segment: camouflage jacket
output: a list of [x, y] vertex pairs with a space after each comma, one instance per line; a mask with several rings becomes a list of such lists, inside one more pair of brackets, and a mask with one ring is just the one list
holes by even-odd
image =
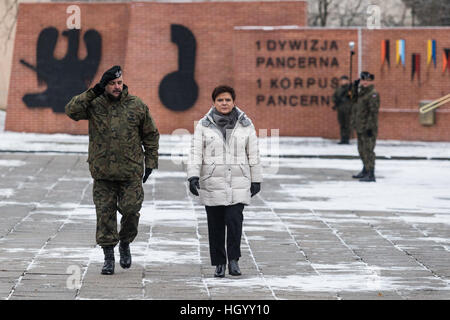
[[124, 85], [120, 100], [113, 101], [105, 93], [97, 97], [91, 88], [79, 95], [72, 98], [70, 102], [65, 106], [65, 112], [72, 120], [89, 120], [89, 152], [88, 159], [90, 172], [94, 179], [115, 180], [128, 180], [141, 179], [144, 171], [144, 161], [146, 168], [158, 168], [159, 133], [146, 105], [138, 97], [128, 94], [128, 88]]
[[375, 89], [373, 85], [371, 85], [367, 87], [361, 87], [357, 96], [352, 105], [351, 122], [352, 126], [356, 131], [358, 133], [362, 133], [368, 130], [372, 130], [376, 134], [378, 130], [378, 113], [380, 105], [380, 98], [378, 93]]
[[349, 89], [349, 85], [345, 85], [337, 88], [334, 93], [332, 97], [333, 102], [334, 104], [337, 108], [337, 110], [345, 112], [350, 112], [351, 106], [351, 101], [348, 93]]

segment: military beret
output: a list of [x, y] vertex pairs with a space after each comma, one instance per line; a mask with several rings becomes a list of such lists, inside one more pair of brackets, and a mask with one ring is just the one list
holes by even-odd
[[122, 71], [120, 66], [117, 65], [112, 67], [106, 71], [105, 72], [100, 80], [106, 84], [110, 81], [120, 77], [122, 76]]
[[372, 81], [374, 80], [374, 75], [369, 73], [370, 72], [364, 71], [362, 72], [361, 72], [360, 76], [361, 80]]

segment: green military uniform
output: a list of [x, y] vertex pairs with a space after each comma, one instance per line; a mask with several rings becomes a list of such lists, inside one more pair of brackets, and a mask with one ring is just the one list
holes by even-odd
[[380, 103], [379, 93], [377, 92], [372, 84], [366, 87], [359, 87], [359, 91], [352, 107], [352, 113], [351, 118], [352, 126], [355, 130], [357, 134], [358, 146], [358, 151], [364, 165], [363, 171], [371, 172], [373, 173], [375, 166], [375, 155], [374, 151], [378, 129], [378, 114]]
[[[142, 182], [144, 167], [153, 169], [158, 167], [158, 158], [159, 133], [146, 105], [138, 97], [128, 94], [128, 88], [124, 84], [120, 99], [116, 100], [111, 99], [106, 93], [97, 96], [92, 88], [81, 94], [72, 98], [65, 108], [66, 114], [74, 120], [89, 120], [89, 152], [88, 159], [90, 172], [94, 180], [93, 195], [97, 216], [97, 224], [96, 241], [101, 246], [114, 246], [120, 241], [131, 243], [136, 236], [141, 207], [144, 197]], [[122, 215], [120, 233], [117, 233], [117, 209]]]
[[340, 134], [342, 143], [348, 143], [351, 135], [351, 101], [349, 96], [349, 92], [350, 84], [344, 85], [337, 88], [334, 93], [332, 97], [333, 102], [337, 109], [337, 116], [340, 127]]

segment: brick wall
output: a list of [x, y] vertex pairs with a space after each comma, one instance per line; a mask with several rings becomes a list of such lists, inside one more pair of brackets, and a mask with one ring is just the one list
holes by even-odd
[[[380, 93], [381, 105], [380, 120], [380, 138], [407, 140], [442, 141], [450, 141], [450, 104], [436, 110], [436, 124], [430, 127], [419, 125], [419, 101], [424, 100], [434, 100], [450, 93], [450, 69], [442, 73], [443, 61], [443, 52], [444, 48], [450, 49], [450, 40], [449, 36], [450, 28], [398, 28], [383, 30], [366, 30], [362, 31], [363, 46], [363, 60], [362, 67], [376, 74], [376, 86]], [[395, 41], [399, 39], [405, 39], [405, 67], [395, 62]], [[382, 66], [380, 48], [382, 40], [389, 40], [391, 49], [390, 68], [386, 63]], [[436, 68], [433, 63], [427, 65], [427, 41], [432, 39], [436, 40]], [[412, 54], [420, 54], [420, 80], [416, 74], [412, 80], [411, 74], [412, 67]]]
[[[381, 102], [379, 121], [379, 138], [387, 139], [437, 141], [450, 141], [450, 110], [445, 106], [436, 111], [436, 123], [432, 126], [424, 126], [419, 123], [419, 102], [423, 100], [433, 100], [450, 93], [450, 70], [443, 71], [443, 56], [444, 48], [450, 48], [449, 28], [397, 29], [367, 30], [355, 28], [349, 29], [329, 29], [295, 28], [289, 30], [278, 28], [263, 30], [259, 28], [236, 28], [234, 40], [234, 66], [235, 86], [242, 94], [239, 99], [260, 129], [280, 128], [280, 135], [295, 136], [318, 136], [328, 138], [339, 138], [339, 130], [335, 112], [331, 110], [332, 102], [322, 103], [322, 97], [331, 97], [334, 90], [334, 81], [342, 75], [349, 73], [349, 41], [355, 41], [355, 55], [353, 59], [353, 80], [358, 76], [358, 69], [369, 71], [375, 75], [375, 86], [380, 94]], [[404, 38], [406, 45], [405, 66], [396, 64], [396, 50], [395, 41]], [[436, 40], [436, 68], [433, 63], [427, 65], [427, 42], [430, 38]], [[390, 65], [381, 61], [381, 40], [390, 40]], [[420, 80], [417, 73], [412, 77], [412, 53], [420, 55]], [[329, 65], [318, 63], [321, 58], [328, 59]], [[332, 64], [330, 59], [335, 59], [336, 63]], [[313, 50], [314, 42], [318, 48]], [[359, 49], [359, 38], [362, 43]]]
[[[302, 27], [306, 24], [306, 1], [287, 2], [143, 3], [109, 4], [80, 4], [82, 18], [81, 39], [88, 29], [96, 29], [102, 37], [102, 57], [91, 85], [97, 82], [104, 70], [115, 64], [121, 64], [124, 70], [124, 79], [131, 93], [140, 96], [148, 105], [161, 133], [171, 133], [179, 127], [193, 131], [193, 122], [201, 118], [211, 105], [210, 93], [216, 85], [226, 83], [235, 86], [237, 93], [237, 104], [249, 114], [258, 129], [280, 129], [280, 135], [305, 136], [319, 136], [327, 138], [338, 138], [338, 126], [335, 112], [331, 110], [331, 97], [338, 77], [349, 72], [348, 41], [354, 41], [356, 54], [353, 58], [353, 78], [357, 77], [359, 69], [371, 71], [376, 77], [375, 85], [381, 96], [380, 125], [379, 136], [384, 139], [450, 141], [450, 112], [445, 106], [436, 112], [436, 125], [427, 128], [419, 124], [418, 103], [422, 100], [433, 100], [450, 92], [450, 71], [442, 72], [443, 48], [450, 48], [449, 28], [392, 29], [368, 30], [355, 28], [343, 29], [318, 29]], [[36, 45], [40, 30], [50, 26], [56, 27], [60, 32], [66, 28], [66, 4], [24, 4], [20, 6], [7, 111], [6, 130], [50, 133], [54, 132], [87, 134], [87, 121], [75, 122], [49, 108], [27, 108], [22, 99], [25, 94], [46, 91], [46, 83], [38, 85], [36, 72], [20, 63], [20, 58], [36, 66]], [[193, 106], [184, 111], [174, 111], [164, 106], [159, 96], [159, 87], [164, 77], [178, 69], [179, 49], [172, 39], [171, 27], [174, 23], [187, 28], [195, 37], [196, 49], [194, 79], [198, 86], [198, 96]], [[398, 38], [406, 40], [406, 56], [405, 67], [395, 64], [395, 42]], [[435, 39], [437, 44], [437, 68], [426, 64], [428, 39]], [[421, 78], [411, 79], [411, 53], [421, 54]], [[381, 40], [390, 40], [390, 67], [381, 64]], [[60, 34], [55, 53], [56, 58], [64, 57], [68, 41]], [[298, 28], [252, 28], [243, 26], [277, 26], [297, 24]], [[79, 56], [82, 60], [87, 54], [84, 42], [80, 40]]]
[[[86, 134], [88, 126], [87, 121], [74, 122], [63, 113], [54, 113], [50, 107], [40, 107], [28, 108], [23, 101], [24, 94], [44, 93], [48, 88], [46, 82], [38, 83], [36, 72], [22, 64], [20, 60], [24, 60], [33, 66], [37, 66], [37, 42], [41, 30], [52, 26], [59, 30], [58, 40], [53, 54], [56, 59], [63, 59], [66, 54], [68, 46], [68, 38], [62, 35], [62, 31], [67, 29], [66, 20], [69, 16], [66, 12], [67, 4], [53, 4], [49, 3], [37, 4], [20, 3], [19, 10], [8, 100], [5, 130], [25, 132]], [[94, 28], [102, 35], [102, 48], [103, 54], [95, 76], [92, 85], [100, 79], [102, 74], [101, 70], [105, 70], [116, 64], [125, 64], [127, 31], [129, 15], [129, 6], [122, 4], [112, 4], [100, 5], [79, 4], [81, 11], [81, 23], [79, 51], [78, 55], [80, 59], [85, 59], [87, 51], [83, 41], [83, 36], [87, 30]], [[59, 71], [61, 78], [69, 77], [72, 75]]]
[[[339, 131], [336, 112], [331, 110], [332, 103], [331, 96], [341, 75], [348, 74], [350, 61], [348, 46], [349, 41], [357, 39], [357, 30], [347, 30], [331, 31], [322, 29], [308, 30], [245, 30], [239, 29], [235, 31], [234, 46], [234, 65], [235, 85], [238, 92], [238, 104], [242, 104], [247, 112], [254, 120], [256, 126], [261, 129], [280, 128], [280, 135], [299, 136], [319, 136], [329, 138], [336, 138]], [[353, 78], [357, 76], [357, 59], [354, 55], [353, 62]], [[355, 50], [359, 50], [356, 43]]]
[[[86, 49], [82, 38], [86, 31], [93, 28], [99, 32], [102, 38], [102, 55], [99, 66], [91, 85], [95, 84], [106, 69], [118, 63], [124, 68], [124, 81], [129, 87], [130, 93], [137, 95], [148, 105], [161, 133], [170, 133], [179, 127], [193, 131], [193, 121], [202, 116], [211, 105], [210, 93], [218, 83], [231, 83], [233, 78], [232, 71], [232, 39], [234, 26], [245, 25], [305, 25], [307, 2], [301, 1], [279, 2], [263, 2], [168, 3], [77, 4], [81, 10], [81, 31], [79, 55], [82, 60], [86, 54]], [[36, 66], [36, 47], [40, 31], [50, 26], [56, 27], [61, 32], [66, 29], [67, 9], [68, 4], [20, 4], [7, 111], [6, 130], [49, 133], [87, 134], [87, 121], [74, 122], [64, 114], [56, 113], [50, 108], [28, 108], [21, 98], [26, 94], [46, 91], [46, 85], [39, 86], [35, 72], [19, 62], [23, 59]], [[186, 111], [180, 112], [170, 110], [161, 103], [158, 94], [158, 87], [164, 76], [178, 69], [178, 49], [175, 43], [171, 42], [171, 24], [181, 24], [192, 32], [196, 40], [195, 72], [194, 76], [199, 88], [198, 97], [194, 105]], [[55, 53], [56, 58], [63, 59], [67, 46], [67, 41], [60, 33]]]

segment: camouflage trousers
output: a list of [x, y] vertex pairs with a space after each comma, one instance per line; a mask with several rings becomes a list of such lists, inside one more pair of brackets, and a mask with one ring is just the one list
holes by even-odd
[[[138, 225], [140, 214], [139, 212], [143, 203], [144, 195], [142, 180], [123, 181], [94, 180], [93, 191], [93, 198], [96, 209], [97, 220], [96, 235], [96, 241], [99, 246], [115, 246], [120, 241], [131, 243], [134, 240], [138, 232]], [[117, 231], [117, 210], [122, 216], [120, 222], [120, 232]]]
[[375, 154], [374, 150], [376, 142], [376, 133], [370, 137], [369, 137], [364, 133], [357, 133], [357, 139], [358, 151], [364, 166], [368, 171], [376, 169], [375, 168]]

